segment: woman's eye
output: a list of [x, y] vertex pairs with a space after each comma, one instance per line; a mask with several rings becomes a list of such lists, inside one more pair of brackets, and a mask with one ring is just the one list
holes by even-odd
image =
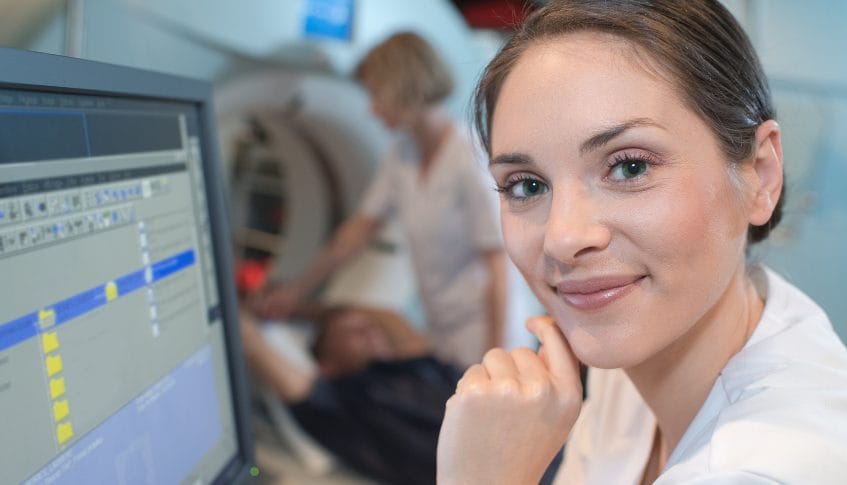
[[546, 192], [549, 188], [542, 182], [535, 179], [527, 179], [518, 181], [508, 188], [508, 194], [513, 197], [518, 198], [526, 198], [540, 195]]
[[612, 168], [611, 177], [614, 180], [621, 180], [623, 181], [633, 179], [641, 175], [646, 172], [648, 165], [648, 161], [634, 159], [632, 160], [625, 160], [618, 163]]

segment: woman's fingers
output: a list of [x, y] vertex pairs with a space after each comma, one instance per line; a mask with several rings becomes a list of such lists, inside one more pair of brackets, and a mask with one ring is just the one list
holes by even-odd
[[466, 370], [461, 379], [458, 381], [457, 386], [456, 393], [466, 393], [486, 385], [490, 382], [490, 377], [484, 366], [480, 364], [475, 364]]
[[557, 325], [549, 316], [537, 316], [529, 319], [526, 324], [527, 329], [537, 337], [541, 344], [539, 354], [547, 366], [551, 374], [558, 382], [568, 385], [574, 384], [574, 379], [578, 379], [578, 371], [579, 363], [565, 337]]
[[483, 387], [492, 387], [503, 393], [517, 393], [526, 392], [531, 395], [548, 390], [552, 382], [562, 391], [568, 392], [579, 383], [578, 370], [578, 362], [560, 329], [549, 317], [535, 317], [527, 321], [527, 327], [538, 337], [542, 345], [537, 353], [527, 348], [519, 348], [509, 352], [499, 348], [489, 350], [485, 355], [482, 363], [470, 367], [457, 385], [457, 393], [472, 389], [479, 390]]
[[514, 362], [512, 357], [508, 352], [501, 348], [494, 348], [485, 353], [483, 360], [483, 365], [493, 380], [498, 379], [518, 379], [518, 370]]
[[528, 348], [524, 347], [518, 348], [510, 352], [517, 371], [522, 378], [521, 383], [525, 391], [532, 393], [538, 392], [538, 387], [549, 384], [549, 372], [545, 364], [535, 352]]

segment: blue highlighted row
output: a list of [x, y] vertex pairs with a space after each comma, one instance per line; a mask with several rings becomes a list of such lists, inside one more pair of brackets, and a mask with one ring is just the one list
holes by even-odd
[[[107, 288], [111, 283], [104, 284], [84, 291], [52, 305], [44, 307], [54, 312], [48, 317], [54, 319], [54, 325], [60, 325], [105, 305], [111, 299], [107, 296], [110, 291], [114, 291], [116, 297], [124, 296], [148, 285], [154, 283], [195, 264], [196, 260], [194, 249], [190, 249], [157, 262], [150, 266], [117, 278], [114, 282], [114, 288]], [[39, 312], [35, 311], [0, 325], [0, 351], [34, 337], [40, 332], [39, 317]]]

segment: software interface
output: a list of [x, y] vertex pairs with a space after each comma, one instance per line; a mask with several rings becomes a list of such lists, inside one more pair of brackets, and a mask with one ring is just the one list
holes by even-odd
[[206, 483], [237, 451], [221, 316], [204, 187], [199, 118], [194, 105], [150, 100], [7, 90], [0, 90], [0, 373], [0, 483]]

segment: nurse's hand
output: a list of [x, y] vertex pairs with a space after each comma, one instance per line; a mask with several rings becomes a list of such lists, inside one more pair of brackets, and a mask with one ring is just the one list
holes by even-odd
[[273, 287], [264, 293], [256, 297], [251, 306], [254, 313], [258, 316], [265, 319], [282, 319], [290, 317], [295, 311], [304, 299], [305, 292], [296, 284], [286, 284]]
[[447, 402], [446, 413], [439, 436], [437, 480], [440, 485], [466, 484], [537, 484], [555, 455], [562, 447], [579, 413], [582, 395], [578, 363], [561, 331], [550, 317], [534, 317], [527, 322], [527, 328], [542, 342], [538, 354], [527, 348], [518, 348], [509, 353], [502, 349], [493, 349], [486, 354], [482, 363], [468, 369], [458, 384], [456, 392]]

